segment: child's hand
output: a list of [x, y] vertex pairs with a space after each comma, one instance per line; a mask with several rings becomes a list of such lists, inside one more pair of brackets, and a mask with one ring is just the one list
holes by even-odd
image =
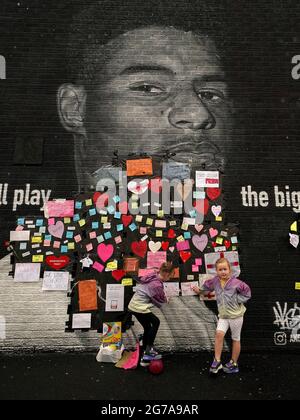
[[196, 285], [192, 285], [194, 286], [191, 286], [191, 288], [195, 293], [200, 294], [201, 292], [199, 288], [199, 287], [196, 286]]

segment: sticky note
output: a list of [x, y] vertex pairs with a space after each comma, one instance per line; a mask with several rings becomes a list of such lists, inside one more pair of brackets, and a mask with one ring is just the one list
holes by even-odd
[[149, 218], [146, 219], [146, 224], [148, 225], [152, 225], [153, 223], [153, 219]]
[[58, 241], [54, 241], [53, 246], [53, 248], [57, 249], [60, 248], [60, 242]]
[[132, 286], [133, 284], [133, 279], [131, 278], [123, 278], [122, 281], [122, 285], [125, 286]]
[[96, 261], [96, 263], [95, 261], [92, 267], [96, 270], [101, 273], [104, 269], [105, 267], [103, 265]]
[[231, 237], [231, 243], [234, 244], [238, 243], [238, 240], [236, 236], [235, 237]]
[[185, 241], [184, 237], [181, 235], [177, 237], [177, 240], [178, 242]]
[[117, 227], [117, 231], [119, 232], [123, 230], [124, 228], [123, 224], [118, 224]]
[[217, 237], [216, 239], [216, 243], [222, 245], [223, 243], [223, 238], [221, 237]]
[[20, 245], [20, 250], [26, 250], [27, 248], [27, 242], [21, 242]]
[[192, 272], [199, 272], [199, 266], [197, 265], [192, 265]]
[[118, 196], [114, 196], [113, 199], [114, 202], [116, 203], [120, 202], [120, 197]]
[[90, 243], [86, 245], [86, 248], [88, 252], [89, 252], [93, 250], [93, 246], [92, 243]]
[[116, 261], [110, 261], [112, 262], [108, 262], [106, 266], [107, 269], [112, 270], [117, 270], [118, 266], [118, 262]]
[[157, 212], [157, 216], [161, 218], [164, 217], [164, 211], [162, 210], [158, 210]]
[[80, 219], [82, 220], [78, 220], [80, 221], [78, 222], [80, 227], [82, 227], [86, 224], [86, 220], [84, 219]]
[[40, 236], [34, 236], [31, 238], [31, 242], [34, 243], [41, 243], [42, 241], [42, 237]]
[[37, 227], [42, 226], [43, 226], [44, 220], [42, 219], [37, 219], [36, 221], [36, 225]]
[[48, 221], [48, 225], [54, 225], [55, 223], [55, 219], [53, 218], [49, 218]]
[[65, 217], [64, 219], [64, 223], [67, 224], [71, 223], [71, 218], [69, 217]]
[[98, 229], [99, 227], [99, 222], [92, 222], [92, 229]]
[[43, 246], [46, 247], [50, 247], [51, 245], [51, 241], [49, 240], [44, 240]]
[[68, 250], [74, 250], [75, 248], [75, 243], [73, 242], [69, 242], [68, 245]]
[[106, 240], [112, 238], [112, 236], [111, 232], [106, 232], [105, 234], [104, 232], [104, 237]]
[[143, 216], [141, 215], [137, 215], [136, 218], [136, 222], [142, 222], [143, 218]]
[[191, 233], [189, 232], [184, 232], [184, 238], [186, 239], [190, 239], [191, 237]]
[[300, 282], [296, 282], [295, 285], [295, 290], [300, 290]]
[[62, 247], [61, 245], [61, 253], [67, 253], [68, 251], [68, 246], [63, 245]]
[[17, 224], [20, 225], [24, 225], [25, 223], [25, 218], [18, 218], [17, 220]]
[[121, 217], [121, 213], [119, 212], [115, 212], [114, 217], [116, 219], [120, 219]]
[[91, 216], [95, 216], [97, 213], [95, 208], [93, 208], [89, 210], [89, 215]]
[[91, 206], [93, 204], [92, 199], [86, 199], [85, 202], [86, 206]]
[[75, 209], [81, 209], [82, 207], [82, 202], [76, 201], [75, 204]]
[[44, 256], [42, 255], [33, 255], [32, 258], [32, 262], [35, 263], [43, 262], [44, 260]]
[[297, 232], [297, 221], [296, 221], [292, 223], [290, 227], [290, 230], [293, 232]]
[[156, 233], [156, 237], [162, 237], [163, 235], [163, 231], [161, 230], [157, 230]]
[[76, 222], [80, 220], [80, 215], [79, 214], [75, 214], [73, 217], [73, 221]]
[[195, 260], [195, 264], [199, 266], [203, 265], [202, 264], [202, 258], [196, 258]]
[[104, 242], [104, 238], [103, 235], [99, 235], [97, 238], [98, 243], [100, 243]]
[[189, 227], [189, 225], [185, 223], [182, 223], [181, 228], [183, 230], [187, 230]]
[[115, 212], [115, 207], [111, 205], [111, 206], [108, 207], [107, 210], [109, 214], [114, 214]]
[[219, 222], [221, 222], [223, 220], [222, 217], [223, 216], [216, 216], [215, 220]]
[[114, 237], [116, 238], [114, 239], [116, 244], [118, 244], [122, 242], [122, 237], [120, 236], [116, 236], [118, 237]]
[[138, 209], [138, 203], [136, 202], [132, 202], [131, 204], [131, 208], [134, 209]]
[[74, 232], [70, 231], [67, 231], [66, 236], [67, 239], [72, 239], [74, 235]]
[[140, 234], [145, 235], [147, 232], [147, 228], [145, 227], [141, 227], [140, 230]]
[[79, 234], [75, 236], [74, 239], [76, 243], [80, 242], [82, 240], [81, 235], [80, 236]]
[[106, 216], [102, 216], [101, 219], [101, 223], [104, 224], [108, 222], [108, 217]]
[[135, 223], [131, 223], [129, 226], [129, 227], [131, 231], [135, 231], [137, 229], [137, 225]]
[[95, 239], [97, 237], [97, 233], [93, 231], [94, 232], [90, 232], [89, 235], [90, 239]]

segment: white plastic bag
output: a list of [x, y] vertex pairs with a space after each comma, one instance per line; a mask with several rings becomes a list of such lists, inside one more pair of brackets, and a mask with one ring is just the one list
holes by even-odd
[[116, 346], [104, 346], [101, 343], [99, 351], [95, 359], [99, 362], [112, 363], [116, 363], [121, 359], [123, 351], [124, 351], [124, 346], [122, 345], [120, 349], [116, 349]]

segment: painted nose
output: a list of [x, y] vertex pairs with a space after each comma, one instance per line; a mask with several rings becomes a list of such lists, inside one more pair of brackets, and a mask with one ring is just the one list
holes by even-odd
[[215, 120], [213, 116], [205, 106], [201, 103], [198, 105], [192, 105], [177, 107], [172, 109], [169, 115], [169, 120], [170, 124], [179, 129], [202, 130], [207, 130], [211, 129], [215, 127]]

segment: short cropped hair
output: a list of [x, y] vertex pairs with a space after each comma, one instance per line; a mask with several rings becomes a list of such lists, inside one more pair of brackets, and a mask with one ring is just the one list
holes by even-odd
[[160, 266], [160, 270], [158, 270], [162, 273], [172, 274], [174, 271], [175, 270], [172, 263], [170, 262], [165, 262]]
[[194, 1], [182, 0], [165, 1], [161, 0], [149, 0], [145, 1], [137, 0], [97, 0], [89, 7], [82, 10], [74, 16], [68, 32], [69, 36], [67, 43], [67, 49], [68, 71], [73, 83], [92, 83], [97, 70], [97, 65], [101, 59], [101, 47], [113, 39], [128, 31], [147, 26], [166, 27], [172, 27], [179, 30], [190, 31], [213, 40], [221, 56], [224, 49], [225, 31], [227, 26], [224, 20], [226, 13], [217, 0], [198, 0]]

